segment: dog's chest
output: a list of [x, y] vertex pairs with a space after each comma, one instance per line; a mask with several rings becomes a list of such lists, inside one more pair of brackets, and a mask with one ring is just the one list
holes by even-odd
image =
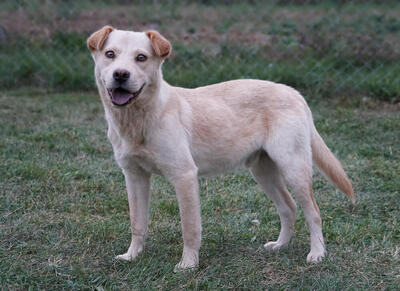
[[115, 158], [119, 166], [123, 169], [128, 169], [131, 167], [139, 167], [149, 172], [159, 174], [160, 170], [158, 169], [154, 160], [154, 154], [145, 147], [144, 143], [138, 143], [130, 138], [121, 137], [112, 132], [109, 132], [108, 136], [113, 148], [114, 152]]

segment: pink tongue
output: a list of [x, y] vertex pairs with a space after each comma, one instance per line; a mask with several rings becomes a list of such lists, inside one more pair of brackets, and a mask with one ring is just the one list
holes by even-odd
[[124, 89], [118, 88], [111, 91], [111, 98], [113, 102], [119, 105], [122, 105], [128, 102], [133, 96], [134, 95]]

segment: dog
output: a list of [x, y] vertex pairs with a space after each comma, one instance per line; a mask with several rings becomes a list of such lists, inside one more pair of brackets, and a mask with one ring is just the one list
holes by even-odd
[[303, 97], [294, 89], [285, 85], [263, 80], [237, 80], [191, 89], [170, 86], [162, 77], [162, 64], [171, 53], [171, 43], [157, 31], [138, 32], [118, 30], [110, 26], [105, 26], [91, 35], [86, 42], [95, 63], [95, 77], [108, 125], [108, 137], [112, 145], [116, 161], [123, 172], [127, 188], [132, 236], [128, 251], [116, 258], [131, 261], [143, 251], [149, 220], [150, 179], [152, 174], [163, 175], [174, 185], [178, 201], [184, 245], [181, 261], [175, 266], [174, 272], [198, 267], [201, 238], [201, 222], [198, 177], [215, 175], [239, 168], [247, 168], [263, 190], [275, 204], [280, 218], [281, 230], [277, 240], [268, 242], [263, 246], [268, 250], [278, 250], [288, 244], [293, 234], [296, 211], [296, 204], [285, 186], [288, 185], [304, 212], [310, 233], [311, 248], [306, 261], [312, 263], [320, 262], [325, 254], [325, 249], [319, 209], [313, 197], [312, 184], [312, 167], [313, 161], [332, 183], [354, 202], [355, 196], [352, 186], [340, 163], [328, 148], [314, 126], [311, 112]]

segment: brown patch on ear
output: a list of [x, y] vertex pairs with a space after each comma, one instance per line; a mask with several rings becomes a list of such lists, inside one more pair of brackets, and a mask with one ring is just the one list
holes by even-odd
[[113, 27], [109, 26], [105, 26], [99, 30], [95, 32], [88, 38], [87, 42], [87, 46], [91, 51], [100, 50], [103, 46], [108, 36], [114, 29]]
[[152, 46], [154, 50], [157, 55], [163, 58], [165, 58], [169, 56], [172, 50], [172, 47], [169, 41], [162, 36], [159, 32], [151, 30], [146, 32], [146, 35], [150, 38]]

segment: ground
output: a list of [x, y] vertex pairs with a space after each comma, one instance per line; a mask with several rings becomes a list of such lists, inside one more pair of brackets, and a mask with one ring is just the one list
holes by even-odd
[[171, 57], [166, 63], [164, 75], [168, 81], [181, 86], [192, 87], [239, 78], [256, 78], [272, 80], [294, 86], [308, 96], [315, 95], [330, 98], [339, 95], [369, 97], [393, 103], [400, 101], [400, 3], [392, 0], [383, 1], [340, 1], [305, 1], [301, 0], [255, 1], [191, 1], [153, 1], [106, 1], [96, 0], [66, 1], [23, 0], [19, 1], [2, 1], [0, 5], [0, 88], [9, 89], [24, 86], [73, 90], [92, 90], [94, 86], [93, 73], [93, 64], [86, 46], [86, 40], [91, 33], [108, 24], [120, 29], [143, 31], [151, 29], [160, 31], [172, 43], [173, 49]]
[[178, 207], [172, 187], [161, 177], [154, 177], [152, 184], [151, 223], [145, 251], [139, 259], [133, 262], [121, 262], [114, 259], [116, 255], [125, 252], [130, 242], [128, 206], [123, 177], [113, 158], [111, 147], [106, 138], [106, 126], [100, 101], [94, 93], [73, 93], [51, 94], [31, 89], [0, 92], [0, 258], [0, 285], [7, 289], [126, 289], [141, 290], [158, 289], [173, 290], [185, 288], [206, 290], [225, 289], [311, 289], [315, 290], [372, 289], [396, 289], [400, 284], [400, 230], [400, 178], [400, 113], [394, 106], [369, 100], [362, 100], [356, 104], [339, 100], [309, 99], [317, 127], [327, 144], [343, 163], [358, 196], [358, 202], [354, 206], [317, 172], [314, 176], [314, 188], [317, 202], [320, 206], [328, 255], [320, 265], [308, 265], [305, 261], [309, 248], [309, 237], [303, 214], [299, 210], [294, 239], [287, 249], [274, 253], [266, 252], [262, 246], [267, 240], [276, 239], [279, 233], [279, 219], [274, 206], [247, 173], [242, 172], [200, 181], [203, 224], [203, 235], [199, 270], [174, 275], [173, 267], [180, 259], [182, 244]]
[[[6, 289], [86, 289], [109, 290], [243, 289], [258, 290], [273, 289], [352, 290], [399, 289], [400, 283], [400, 78], [400, 3], [396, 1], [306, 1], [300, 0], [254, 1], [208, 0], [196, 1], [64, 1], [23, 0], [0, 2], [0, 287]], [[280, 226], [275, 207], [245, 171], [221, 177], [200, 180], [203, 237], [199, 270], [174, 275], [173, 267], [179, 261], [183, 246], [180, 229], [179, 212], [173, 189], [163, 178], [155, 176], [152, 182], [151, 222], [145, 251], [135, 262], [115, 261], [115, 256], [125, 252], [130, 242], [128, 206], [123, 176], [113, 158], [111, 146], [107, 140], [103, 109], [94, 89], [93, 63], [86, 45], [87, 36], [107, 23], [119, 28], [139, 30], [157, 29], [173, 44], [173, 54], [164, 64], [164, 78], [173, 85], [193, 87], [239, 78], [256, 78], [282, 82], [299, 90], [310, 104], [317, 128], [328, 145], [340, 160], [353, 183], [359, 201], [354, 205], [315, 171], [313, 187], [320, 208], [328, 255], [320, 265], [306, 265], [306, 256], [309, 251], [309, 234], [300, 208], [294, 238], [287, 249], [274, 253], [266, 252], [261, 245], [278, 237]]]

